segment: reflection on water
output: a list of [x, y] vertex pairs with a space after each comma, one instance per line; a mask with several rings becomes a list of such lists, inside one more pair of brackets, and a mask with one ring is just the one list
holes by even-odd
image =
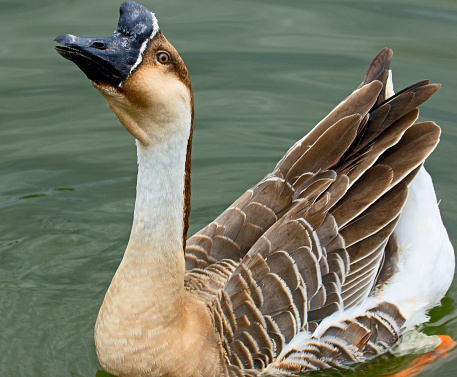
[[[65, 33], [88, 36], [111, 35], [117, 21], [119, 1], [100, 0], [75, 2], [48, 0], [39, 2], [0, 0], [0, 31], [3, 37], [0, 52], [0, 152], [1, 160], [0, 181], [0, 326], [0, 376], [94, 376], [99, 369], [93, 345], [93, 327], [104, 293], [119, 262], [129, 235], [134, 200], [136, 161], [134, 144], [101, 98], [75, 66], [61, 59], [53, 50], [53, 37]], [[193, 165], [191, 233], [203, 227], [248, 187], [267, 174], [291, 144], [311, 128], [335, 105], [358, 85], [371, 58], [385, 45], [394, 49], [393, 69], [397, 89], [424, 78], [443, 83], [443, 88], [422, 107], [421, 120], [433, 119], [443, 127], [442, 142], [426, 164], [435, 182], [444, 220], [452, 240], [457, 238], [456, 161], [457, 125], [455, 87], [457, 5], [451, 1], [404, 0], [395, 2], [365, 1], [323, 1], [317, 2], [236, 0], [228, 2], [170, 0], [166, 2], [147, 0], [144, 4], [156, 12], [163, 31], [180, 52], [189, 68], [195, 93], [196, 108]], [[457, 338], [456, 286], [455, 282], [442, 307], [432, 310], [431, 321], [423, 330], [428, 334], [448, 334]], [[356, 368], [355, 372], [329, 371], [317, 375], [343, 375], [378, 376], [381, 372], [394, 372], [409, 362], [409, 357], [393, 359], [386, 357]], [[429, 370], [428, 376], [456, 375], [455, 352]]]

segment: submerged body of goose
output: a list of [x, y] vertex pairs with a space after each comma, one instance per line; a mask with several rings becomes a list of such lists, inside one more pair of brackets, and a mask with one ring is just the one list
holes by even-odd
[[429, 98], [440, 86], [424, 80], [394, 95], [389, 72], [391, 51], [384, 48], [372, 62], [362, 84], [308, 134], [292, 146], [270, 175], [248, 190], [213, 222], [186, 241], [190, 206], [190, 162], [193, 119], [193, 95], [187, 70], [180, 56], [160, 31], [155, 15], [137, 3], [127, 2], [122, 5], [118, 28], [110, 38], [83, 38], [67, 35], [56, 38], [58, 52], [78, 65], [104, 97], [125, 128], [136, 138], [139, 167], [133, 225], [125, 254], [107, 292], [96, 322], [95, 341], [98, 358], [103, 368], [116, 376], [226, 376], [293, 375], [300, 372], [360, 362], [384, 352], [397, 342], [401, 334], [426, 321], [428, 310], [438, 304], [450, 286], [454, 271], [454, 253], [440, 216], [431, 180], [422, 165], [439, 141], [440, 128], [432, 122], [416, 123], [419, 105]]

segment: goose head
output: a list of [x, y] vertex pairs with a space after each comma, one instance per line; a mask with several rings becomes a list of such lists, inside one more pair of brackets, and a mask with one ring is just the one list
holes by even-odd
[[85, 74], [106, 100], [109, 106], [123, 125], [142, 145], [147, 146], [157, 143], [178, 133], [187, 132], [188, 136], [193, 116], [193, 98], [189, 76], [185, 64], [176, 50], [160, 31], [156, 16], [143, 6], [132, 1], [121, 4], [118, 25], [112, 36], [104, 38], [90, 38], [78, 37], [69, 34], [60, 36], [55, 39], [57, 52], [65, 58], [75, 63]]

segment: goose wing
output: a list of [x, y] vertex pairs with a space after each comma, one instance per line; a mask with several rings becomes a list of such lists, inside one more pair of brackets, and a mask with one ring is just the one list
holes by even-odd
[[[248, 190], [215, 220], [187, 240], [185, 254], [187, 271], [197, 268], [202, 269], [222, 259], [230, 259], [238, 263], [258, 239], [290, 209], [297, 196], [297, 189], [304, 196], [316, 187], [330, 183], [332, 178], [324, 178], [324, 165], [330, 166], [334, 163], [333, 170], [337, 169], [337, 161], [327, 161], [338, 156], [339, 150], [334, 148], [346, 148], [345, 161], [336, 172], [346, 174], [353, 181], [370, 166], [388, 145], [377, 144], [373, 141], [403, 115], [410, 113], [411, 118], [417, 117], [417, 107], [438, 89], [440, 85], [422, 81], [398, 93], [386, 102], [386, 85], [392, 53], [390, 49], [383, 49], [372, 62], [360, 87], [343, 101], [305, 137], [297, 142], [286, 154], [270, 175]], [[386, 140], [392, 145], [397, 141], [403, 130], [399, 125], [389, 132], [394, 141]], [[367, 155], [367, 151], [374, 147], [378, 149], [378, 154], [374, 153]], [[327, 144], [331, 144], [332, 149], [323, 151]], [[356, 133], [355, 141], [346, 145]], [[332, 137], [340, 143], [332, 143]], [[305, 192], [304, 184], [310, 185]], [[321, 136], [324, 137], [314, 145]], [[318, 165], [310, 166], [311, 162]], [[315, 195], [320, 191], [316, 188]], [[310, 153], [304, 153], [310, 148]], [[347, 139], [341, 140], [343, 136]]]
[[439, 89], [439, 85], [422, 81], [386, 100], [386, 87], [391, 51], [384, 49], [373, 61], [361, 86], [341, 103], [306, 136], [295, 144], [278, 164], [272, 174], [248, 191], [211, 224], [189, 239], [186, 254], [188, 269], [186, 287], [208, 300], [227, 360], [233, 373], [241, 369], [262, 369], [281, 356], [283, 363], [278, 365], [281, 369], [304, 370], [303, 364], [311, 363], [309, 369], [334, 365], [338, 357], [343, 361], [355, 361], [355, 356], [340, 344], [350, 344], [358, 352], [362, 347], [367, 353], [392, 343], [397, 337], [404, 319], [392, 305], [385, 303], [342, 327], [330, 327], [321, 335], [334, 339], [328, 342], [316, 341], [305, 350], [293, 349], [295, 356], [314, 351], [314, 358], [302, 360], [302, 366], [291, 363], [280, 354], [289, 350], [291, 341], [299, 334], [310, 335], [324, 319], [341, 310], [354, 307], [392, 276], [391, 269], [395, 254], [395, 241], [392, 234], [408, 193], [408, 185], [423, 162], [439, 142], [440, 128], [432, 122], [414, 123], [418, 116], [417, 107]]

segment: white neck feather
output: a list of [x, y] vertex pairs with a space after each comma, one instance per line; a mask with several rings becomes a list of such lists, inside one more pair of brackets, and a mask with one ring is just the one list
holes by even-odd
[[[189, 117], [183, 116], [180, 121], [160, 127], [154, 124], [157, 129], [154, 140], [148, 145], [137, 142], [138, 166], [137, 191], [133, 223], [128, 245], [121, 263], [112, 284], [123, 287], [127, 297], [123, 299], [134, 305], [140, 313], [145, 308], [156, 312], [157, 323], [166, 323], [172, 319], [166, 313], [171, 310], [177, 315], [183, 292], [185, 265], [182, 241], [183, 231], [184, 183], [187, 146], [191, 124], [190, 113]], [[119, 297], [125, 296], [118, 293]]]
[[[184, 178], [186, 157], [187, 138], [174, 138], [166, 142], [145, 147], [137, 142], [138, 160], [138, 168], [137, 189], [133, 224], [129, 244], [125, 253], [134, 252], [135, 258], [148, 259], [154, 256], [160, 250], [165, 251], [170, 248], [182, 250], [184, 191]], [[155, 253], [150, 253], [153, 248]]]
[[174, 115], [176, 116], [162, 118], [160, 123], [151, 121], [145, 128], [152, 136], [148, 145], [137, 141], [138, 167], [137, 189], [133, 224], [130, 238], [125, 257], [133, 256], [137, 260], [149, 260], [157, 258], [158, 254], [179, 250], [182, 254], [183, 216], [186, 154], [191, 125], [191, 111], [183, 106]]

